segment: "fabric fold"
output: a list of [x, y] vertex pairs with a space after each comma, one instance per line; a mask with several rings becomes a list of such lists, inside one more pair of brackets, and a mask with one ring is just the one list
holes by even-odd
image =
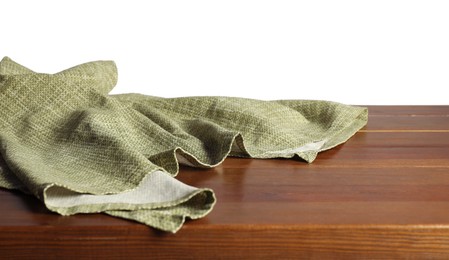
[[179, 230], [186, 218], [194, 219], [202, 217], [212, 210], [216, 200], [214, 193], [209, 189], [188, 186], [175, 179], [180, 164], [196, 167], [213, 167], [221, 163], [228, 156], [266, 159], [300, 157], [310, 164], [320, 151], [330, 149], [344, 142], [367, 123], [367, 109], [325, 101], [284, 100], [268, 101], [231, 97], [199, 97], [165, 98], [136, 94], [107, 95], [117, 82], [117, 71], [114, 61], [99, 61], [82, 64], [55, 74], [37, 73], [5, 57], [0, 64], [0, 186], [9, 189], [18, 189], [34, 195], [42, 200], [48, 209], [63, 215], [100, 212], [140, 222], [156, 228], [171, 232]]

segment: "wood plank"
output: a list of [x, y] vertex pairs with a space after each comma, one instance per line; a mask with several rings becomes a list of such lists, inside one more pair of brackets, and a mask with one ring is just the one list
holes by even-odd
[[430, 117], [435, 116], [445, 116], [449, 115], [449, 106], [445, 105], [446, 106], [374, 106], [376, 105], [365, 106], [361, 105], [364, 107], [368, 107], [370, 117], [371, 116], [426, 116]]
[[407, 258], [418, 259], [449, 259], [449, 106], [423, 107], [407, 106], [370, 106], [370, 120], [368, 126], [344, 144], [319, 154], [315, 162], [308, 164], [298, 159], [276, 159], [266, 160], [227, 158], [222, 165], [212, 169], [195, 169], [183, 166], [177, 178], [190, 185], [211, 188], [215, 191], [218, 201], [213, 211], [205, 218], [188, 222], [177, 234], [166, 234], [137, 223], [100, 214], [77, 215], [65, 217], [49, 212], [38, 200], [31, 196], [0, 189], [0, 258], [31, 258], [35, 259], [60, 258], [69, 255], [74, 258], [122, 258], [201, 259], [205, 258], [236, 259], [256, 258], [261, 259], [285, 258], [340, 259], [362, 258], [377, 259]]
[[374, 116], [369, 116], [369, 121], [368, 126], [364, 127], [363, 132], [369, 132], [375, 130], [383, 130], [383, 132], [406, 132], [405, 130], [412, 132], [448, 132], [449, 128], [449, 117], [445, 116], [437, 117], [422, 117], [400, 116], [383, 117], [379, 118]]
[[[186, 227], [179, 235], [157, 234], [151, 230], [130, 227], [112, 229], [104, 228], [95, 229], [82, 227], [58, 229], [43, 226], [37, 227], [33, 230], [16, 228], [3, 230], [5, 236], [17, 238], [15, 243], [10, 240], [0, 241], [13, 250], [1, 252], [3, 258], [45, 259], [52, 258], [57, 259], [71, 257], [78, 259], [121, 259], [125, 258], [140, 259], [268, 259], [278, 258], [285, 259], [395, 259], [399, 258], [414, 259], [445, 259], [449, 251], [449, 231], [447, 227], [438, 225], [370, 225], [366, 226], [356, 225], [302, 225], [296, 226], [274, 225], [263, 226], [253, 225], [236, 225], [219, 229], [206, 227]], [[32, 242], [27, 238], [34, 237]], [[47, 236], [50, 232], [54, 237]]]
[[[229, 227], [235, 225], [260, 225], [261, 227], [272, 224], [283, 225], [371, 225], [430, 225], [434, 224], [443, 225], [449, 225], [448, 213], [449, 211], [449, 203], [445, 202], [413, 201], [411, 199], [408, 201], [373, 201], [369, 202], [363, 201], [347, 201], [343, 202], [335, 201], [283, 202], [271, 203], [265, 202], [261, 203], [253, 202], [243, 206], [241, 202], [224, 202], [214, 210], [208, 218], [189, 222], [186, 227], [192, 226], [225, 227]], [[220, 217], [221, 216], [228, 216], [228, 218]]]
[[362, 146], [367, 147], [445, 147], [449, 146], [449, 133], [445, 132], [438, 133], [432, 132], [359, 132], [350, 139], [344, 144], [343, 143], [344, 149], [351, 148], [355, 148], [357, 149]]
[[418, 184], [427, 185], [449, 185], [449, 172], [447, 168], [439, 167], [430, 168], [422, 167], [410, 167], [392, 168], [364, 167], [356, 168], [356, 170], [349, 171], [343, 167], [316, 167], [312, 165], [308, 166], [300, 167], [293, 166], [276, 172], [275, 164], [271, 164], [271, 167], [253, 167], [243, 170], [235, 165], [230, 165], [230, 167], [215, 169], [203, 172], [185, 170], [183, 174], [178, 176], [177, 178], [190, 184], [205, 187], [212, 185], [225, 188], [240, 187], [243, 185], [259, 186], [263, 185], [276, 187], [284, 185], [289, 186], [295, 185], [299, 187], [320, 185], [325, 187], [329, 186], [382, 185], [414, 185]]
[[449, 132], [449, 106], [367, 106], [369, 113], [369, 121], [367, 126], [361, 132], [433, 132]]

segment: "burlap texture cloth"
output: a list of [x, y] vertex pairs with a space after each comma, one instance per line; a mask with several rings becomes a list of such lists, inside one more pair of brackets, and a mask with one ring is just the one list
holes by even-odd
[[114, 61], [99, 61], [82, 64], [55, 74], [37, 73], [5, 57], [0, 63], [0, 186], [9, 189], [18, 189], [38, 197], [48, 209], [63, 215], [100, 212], [140, 222], [161, 230], [177, 232], [187, 218], [194, 219], [201, 218], [211, 211], [216, 201], [213, 191], [206, 188], [195, 188], [182, 183], [174, 178], [182, 164], [198, 167], [213, 167], [219, 164], [228, 156], [235, 156], [251, 158], [290, 158], [296, 155], [310, 163], [316, 158], [318, 152], [332, 148], [346, 141], [367, 123], [367, 109], [327, 101], [289, 100], [265, 101], [231, 97], [197, 97], [165, 98], [135, 94], [108, 95], [117, 82], [117, 71]]

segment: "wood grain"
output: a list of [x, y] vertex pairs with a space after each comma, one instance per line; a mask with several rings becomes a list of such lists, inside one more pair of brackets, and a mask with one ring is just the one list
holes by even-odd
[[204, 171], [183, 166], [177, 178], [190, 185], [213, 188], [219, 201], [211, 214], [200, 220], [188, 221], [177, 234], [166, 234], [136, 223], [99, 214], [79, 215], [65, 217], [49, 212], [36, 198], [13, 191], [0, 190], [0, 258], [48, 259], [68, 257], [82, 259], [158, 258], [163, 259], [299, 259], [389, 259], [396, 258], [419, 259], [449, 259], [449, 106], [370, 106], [369, 124], [346, 143], [319, 155], [315, 162], [308, 164], [296, 158], [264, 160], [229, 158], [221, 165]]

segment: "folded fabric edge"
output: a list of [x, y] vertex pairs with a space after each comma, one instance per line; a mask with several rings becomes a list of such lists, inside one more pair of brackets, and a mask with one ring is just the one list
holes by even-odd
[[[215, 196], [212, 190], [204, 188], [197, 188], [184, 184], [163, 171], [157, 170], [146, 175], [139, 184], [134, 189], [116, 194], [110, 194], [98, 195], [75, 192], [64, 186], [55, 184], [51, 184], [46, 187], [43, 192], [43, 200], [47, 208], [62, 215], [71, 215], [79, 213], [96, 213], [103, 212], [112, 215], [134, 220], [165, 231], [176, 232], [184, 222], [186, 217], [193, 219], [202, 217], [208, 214], [213, 208], [216, 202]], [[191, 205], [191, 211], [175, 210], [178, 206], [183, 207], [182, 204], [189, 204], [189, 201], [201, 205]], [[162, 216], [168, 222], [164, 224], [154, 222], [154, 215], [158, 215], [160, 220]], [[163, 215], [164, 209], [172, 209]], [[152, 213], [151, 210], [158, 210]], [[146, 215], [141, 213], [146, 211]]]
[[366, 125], [368, 121], [368, 108], [364, 107], [358, 107], [354, 106], [354, 108], [358, 110], [357, 116], [351, 121], [346, 124], [338, 131], [332, 136], [328, 140], [318, 152], [320, 152], [331, 149], [347, 141]]
[[229, 155], [235, 156], [235, 154], [239, 154], [245, 157], [252, 157], [250, 153], [245, 149], [243, 138], [241, 133], [236, 133], [224, 138], [223, 145], [222, 147], [227, 147], [222, 149], [222, 153], [217, 157], [219, 158], [216, 162], [208, 163], [204, 162], [192, 154], [186, 151], [182, 148], [178, 147], [174, 149], [174, 155], [176, 159], [177, 164], [193, 167], [210, 168], [216, 167], [222, 163]]
[[[187, 218], [192, 219], [196, 219], [204, 217], [211, 211], [213, 206], [215, 203], [215, 199], [214, 195], [210, 196], [206, 196], [207, 191], [204, 193], [200, 193], [196, 195], [189, 200], [174, 207], [170, 207], [154, 209], [146, 209], [129, 211], [127, 210], [116, 210], [106, 211], [105, 213], [113, 216], [127, 219], [139, 222], [167, 232], [176, 233], [182, 226]], [[202, 204], [201, 208], [198, 207]]]

